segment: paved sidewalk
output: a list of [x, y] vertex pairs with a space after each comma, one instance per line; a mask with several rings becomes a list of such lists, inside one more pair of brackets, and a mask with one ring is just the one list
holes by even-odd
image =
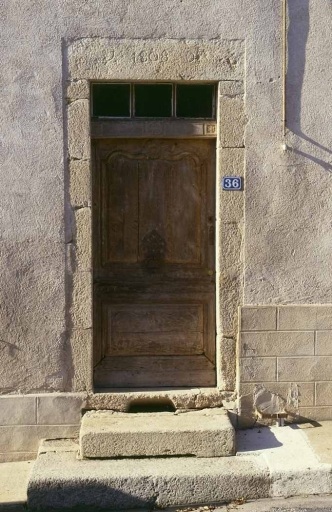
[[29, 475], [34, 461], [22, 462], [0, 463], [0, 512], [26, 512], [25, 505], [27, 497], [27, 486]]
[[[237, 459], [248, 456], [263, 459], [270, 472], [271, 484], [271, 495], [275, 497], [305, 496], [316, 494], [332, 494], [332, 422], [322, 422], [315, 424], [295, 425], [283, 427], [259, 428], [237, 432], [237, 438], [238, 448]], [[220, 505], [214, 508], [215, 512], [230, 512], [234, 510], [241, 512], [250, 512], [309, 511], [322, 510], [332, 512], [332, 497], [314, 496], [299, 498], [264, 500], [254, 502], [242, 503], [241, 496], [237, 496], [236, 500], [227, 505]], [[27, 480], [34, 461], [26, 462], [0, 463], [0, 512], [23, 512], [26, 499]], [[198, 512], [212, 510], [211, 506], [206, 505], [198, 508], [181, 508], [177, 510], [194, 510]]]
[[332, 512], [332, 495], [327, 496], [315, 496], [299, 497], [285, 498], [263, 499], [265, 500], [252, 501], [242, 504], [238, 502], [234, 502], [220, 507], [214, 507], [206, 506], [195, 508], [186, 508], [164, 511], [165, 512], [247, 512]]

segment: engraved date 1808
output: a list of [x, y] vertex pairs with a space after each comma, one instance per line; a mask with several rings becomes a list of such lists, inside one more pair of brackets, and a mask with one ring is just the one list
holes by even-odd
[[162, 62], [166, 62], [169, 60], [169, 56], [167, 50], [163, 50], [159, 52], [155, 50], [141, 50], [141, 51], [133, 53], [133, 60], [134, 64], [139, 63], [145, 63]]

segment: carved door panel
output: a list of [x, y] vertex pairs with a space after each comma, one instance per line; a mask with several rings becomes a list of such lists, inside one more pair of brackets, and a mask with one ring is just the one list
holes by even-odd
[[215, 287], [214, 238], [215, 216], [214, 196], [215, 182], [215, 142], [211, 140], [189, 140], [125, 139], [121, 140], [100, 140], [94, 142], [94, 326], [95, 336], [94, 353], [95, 365], [94, 378], [96, 387], [162, 387], [215, 386]]

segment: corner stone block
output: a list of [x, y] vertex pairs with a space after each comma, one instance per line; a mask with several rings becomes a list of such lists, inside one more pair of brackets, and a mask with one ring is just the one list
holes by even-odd
[[90, 162], [85, 160], [71, 160], [69, 164], [70, 197], [71, 207], [78, 207], [87, 206], [91, 204], [91, 191], [90, 168]]
[[[315, 393], [314, 387], [314, 383], [302, 382], [297, 383], [299, 396], [298, 399], [298, 406], [313, 406]], [[292, 390], [291, 385], [292, 387], [292, 382], [264, 382], [256, 384], [262, 384], [266, 389], [272, 393], [275, 393], [279, 395], [285, 400], [287, 401], [288, 395]], [[239, 395], [241, 398], [244, 407], [248, 408], [249, 405], [253, 403], [253, 394], [256, 383], [243, 383], [245, 384], [240, 384]]]
[[316, 334], [316, 355], [332, 355], [332, 330], [328, 330], [324, 331], [317, 331]]
[[11, 425], [32, 425], [36, 423], [36, 398], [31, 396], [0, 396], [0, 426]]
[[332, 357], [323, 357], [313, 356], [311, 357], [294, 357], [284, 358], [282, 357], [278, 358], [278, 381], [309, 382], [321, 380], [332, 381]]
[[50, 438], [64, 438], [77, 437], [79, 428], [78, 425], [73, 426], [71, 425], [23, 425], [21, 426], [0, 426], [0, 453], [19, 452], [33, 452], [37, 453], [38, 447], [41, 439]]
[[62, 395], [50, 395], [37, 397], [37, 420], [39, 425], [79, 425], [81, 417], [81, 408], [82, 408], [85, 396], [76, 396], [68, 394]]
[[91, 208], [85, 207], [74, 211], [76, 229], [75, 230], [76, 254], [76, 260], [79, 270], [88, 270], [92, 268], [92, 239], [91, 241], [92, 233], [91, 221], [92, 222]]
[[271, 331], [276, 330], [277, 312], [277, 307], [265, 307], [260, 306], [256, 307], [250, 306], [247, 307], [245, 306], [241, 308], [241, 331]]
[[299, 306], [280, 306], [278, 309], [279, 318], [278, 327], [279, 330], [313, 330], [318, 329], [323, 330], [328, 329], [332, 329], [332, 305], [317, 305], [313, 306], [309, 305], [301, 305]]
[[316, 405], [319, 406], [332, 406], [332, 382], [317, 382], [316, 385]]
[[299, 332], [283, 332], [272, 331], [268, 332], [242, 332], [241, 337], [241, 354], [243, 357], [258, 356], [279, 356], [314, 355], [314, 332], [307, 331]]
[[247, 358], [240, 358], [240, 382], [253, 382], [255, 383], [267, 381], [272, 381], [276, 380], [276, 363], [277, 361], [275, 357], [251, 357]]
[[303, 421], [303, 419], [313, 420], [318, 421], [331, 420], [332, 414], [332, 407], [326, 406], [328, 407], [322, 407], [317, 406], [315, 407], [300, 407], [299, 410], [299, 416], [301, 417], [301, 421]]
[[73, 276], [73, 281], [72, 285], [73, 287], [71, 311], [72, 325], [75, 327], [79, 327], [84, 329], [88, 329], [92, 327], [92, 279], [91, 272], [87, 272], [77, 271]]
[[244, 110], [244, 102], [243, 97], [238, 97], [230, 98], [232, 97], [221, 96], [219, 99], [219, 143], [221, 147], [230, 148], [240, 148], [244, 146], [244, 140], [246, 120]]
[[79, 159], [84, 159], [86, 160], [90, 158], [90, 121], [89, 100], [77, 100], [68, 105], [68, 149], [70, 158]]

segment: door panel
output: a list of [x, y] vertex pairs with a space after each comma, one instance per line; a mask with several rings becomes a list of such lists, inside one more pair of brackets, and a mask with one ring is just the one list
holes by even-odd
[[105, 350], [105, 355], [122, 355], [139, 354], [143, 355], [174, 354], [178, 353], [187, 354], [203, 354], [203, 310], [202, 305], [178, 304], [154, 304], [148, 305], [136, 304], [117, 306], [112, 305], [107, 310], [108, 315], [106, 340], [108, 344]]
[[100, 140], [94, 143], [94, 284], [95, 386], [100, 387], [210, 386], [215, 384], [215, 287], [214, 264], [214, 192], [215, 146], [213, 140]]
[[95, 371], [95, 385], [100, 388], [115, 387], [185, 387], [192, 386], [209, 387], [215, 385], [214, 366], [205, 356], [161, 356], [157, 357], [153, 356], [134, 356], [132, 357], [105, 357], [97, 367]]

